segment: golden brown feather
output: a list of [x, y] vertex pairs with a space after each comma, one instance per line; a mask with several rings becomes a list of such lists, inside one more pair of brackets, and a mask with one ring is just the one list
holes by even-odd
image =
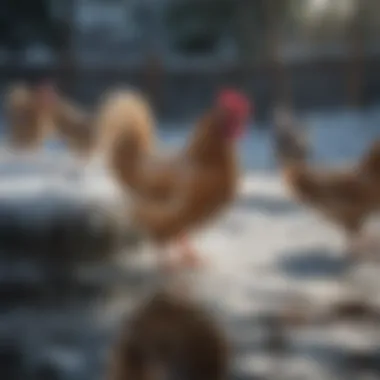
[[372, 214], [378, 212], [380, 205], [380, 195], [378, 183], [375, 178], [374, 171], [376, 167], [376, 162], [371, 155], [365, 155], [358, 165], [342, 169], [329, 169], [315, 168], [302, 162], [287, 162], [282, 169], [285, 181], [288, 187], [297, 200], [319, 211], [331, 221], [341, 227], [349, 240], [349, 250], [351, 254], [360, 254], [357, 247], [357, 243], [365, 223]]
[[8, 92], [5, 101], [5, 111], [9, 126], [9, 141], [12, 147], [19, 149], [35, 149], [39, 147], [52, 131], [51, 125], [45, 117], [44, 111], [35, 90], [23, 84], [18, 84], [11, 87]]
[[99, 140], [107, 149], [111, 169], [122, 187], [127, 190], [132, 190], [141, 196], [147, 196], [151, 198], [165, 198], [170, 192], [174, 185], [173, 169], [171, 163], [172, 161], [155, 155], [156, 143], [154, 117], [150, 106], [142, 95], [133, 91], [118, 91], [109, 94], [101, 104], [100, 110], [97, 118], [100, 134]]
[[136, 205], [136, 218], [139, 223], [150, 232], [154, 239], [165, 242], [213, 217], [234, 199], [237, 189], [239, 171], [236, 148], [234, 142], [224, 137], [220, 125], [223, 121], [223, 116], [215, 112], [211, 112], [200, 122], [181, 159], [170, 166], [175, 179], [172, 182], [174, 187], [172, 198], [164, 202], [158, 202], [154, 199], [141, 199]]
[[286, 184], [297, 200], [319, 211], [331, 221], [342, 228], [349, 240], [349, 246], [350, 253], [358, 253], [357, 242], [365, 223], [372, 214], [378, 211], [380, 203], [380, 158], [380, 142], [375, 142], [356, 165], [343, 169], [325, 169], [313, 167], [307, 163], [307, 145], [303, 143], [306, 139], [300, 139], [298, 126], [293, 117], [288, 110], [281, 108], [276, 110], [274, 120], [276, 128], [276, 142], [275, 146]]
[[376, 140], [365, 153], [359, 163], [357, 169], [358, 173], [364, 177], [368, 180], [376, 184], [376, 185], [380, 185], [380, 140]]
[[341, 226], [347, 234], [358, 233], [369, 214], [375, 211], [373, 201], [370, 190], [365, 181], [362, 181], [355, 170], [350, 169], [346, 170], [327, 170], [317, 169], [301, 165], [294, 164], [284, 169], [284, 174], [286, 183], [298, 200], [321, 211], [327, 217], [333, 222]]
[[[138, 195], [134, 203], [134, 218], [137, 224], [148, 232], [156, 243], [166, 244], [179, 238], [184, 252], [183, 257], [196, 258], [195, 253], [185, 241], [180, 239], [189, 231], [215, 216], [233, 200], [237, 189], [238, 173], [239, 175], [234, 133], [240, 130], [247, 118], [248, 106], [239, 94], [227, 93], [225, 100], [226, 106], [216, 106], [201, 119], [183, 150], [175, 155], [163, 157], [155, 155], [153, 141], [152, 117], [146, 117], [148, 108], [139, 109], [135, 106], [129, 113], [115, 112], [117, 121], [123, 125], [112, 149], [110, 160], [111, 167], [121, 185], [125, 188], [134, 190]], [[122, 97], [119, 105], [121, 109], [125, 101]], [[139, 114], [133, 119], [133, 110]]]

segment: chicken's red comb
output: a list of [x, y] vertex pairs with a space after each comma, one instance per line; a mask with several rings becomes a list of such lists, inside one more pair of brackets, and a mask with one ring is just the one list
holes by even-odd
[[220, 92], [217, 98], [217, 105], [234, 111], [241, 116], [246, 117], [252, 112], [249, 100], [245, 95], [235, 90], [229, 89], [225, 89]]

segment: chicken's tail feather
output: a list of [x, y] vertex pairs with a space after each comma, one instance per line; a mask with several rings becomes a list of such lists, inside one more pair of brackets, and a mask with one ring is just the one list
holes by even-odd
[[101, 103], [98, 115], [99, 139], [99, 143], [103, 146], [112, 149], [112, 145], [116, 142], [121, 139], [132, 147], [138, 148], [142, 150], [147, 150], [152, 147], [155, 133], [154, 128], [153, 113], [149, 104], [142, 95], [137, 92], [130, 90], [120, 90], [108, 94]]
[[107, 159], [118, 180], [124, 185], [129, 185], [136, 172], [136, 165], [139, 158], [143, 155], [151, 152], [155, 142], [155, 133], [153, 113], [149, 104], [141, 94], [131, 90], [120, 90], [108, 94], [101, 104], [98, 116], [98, 128], [100, 148], [107, 154]]

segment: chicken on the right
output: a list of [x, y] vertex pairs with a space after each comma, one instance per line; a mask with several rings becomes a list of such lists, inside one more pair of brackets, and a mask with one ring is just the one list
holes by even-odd
[[[356, 260], [365, 253], [368, 246], [372, 245], [368, 236], [363, 236], [363, 229], [369, 217], [379, 210], [380, 202], [380, 193], [379, 188], [380, 180], [380, 165], [375, 165], [374, 155], [378, 150], [378, 162], [380, 162], [380, 149], [371, 149], [356, 165], [345, 168], [318, 168], [307, 162], [307, 156], [303, 154], [292, 154], [296, 151], [302, 153], [300, 143], [296, 139], [296, 132], [294, 138], [290, 138], [287, 144], [277, 144], [277, 154], [280, 159], [281, 172], [287, 187], [298, 201], [316, 210], [342, 230], [347, 240], [347, 251], [349, 260]], [[297, 126], [293, 124], [293, 130], [296, 130]]]

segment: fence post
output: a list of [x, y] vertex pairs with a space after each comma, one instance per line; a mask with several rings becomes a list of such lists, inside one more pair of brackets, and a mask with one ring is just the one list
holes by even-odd
[[266, 25], [266, 42], [267, 60], [269, 76], [271, 84], [272, 96], [272, 100], [275, 104], [279, 103], [291, 106], [291, 94], [289, 73], [287, 71], [285, 63], [280, 54], [281, 38], [281, 32], [280, 28], [281, 24], [280, 19], [281, 15], [279, 9], [277, 1], [271, 0], [265, 0], [264, 2]]
[[143, 8], [143, 10], [145, 17], [145, 44], [144, 55], [145, 63], [143, 67], [143, 84], [154, 107], [160, 109], [162, 97], [161, 94], [163, 75], [163, 61], [161, 57], [162, 52], [161, 29], [160, 19], [158, 19], [160, 10], [156, 7], [159, 5], [153, 6], [153, 2], [145, 0], [140, 3]]
[[61, 33], [61, 43], [58, 50], [58, 73], [57, 77], [60, 87], [65, 92], [71, 92], [75, 83], [76, 61], [73, 41], [75, 40], [76, 25], [75, 24], [75, 6], [76, 2], [73, 0], [66, 0], [62, 22], [60, 33]]

